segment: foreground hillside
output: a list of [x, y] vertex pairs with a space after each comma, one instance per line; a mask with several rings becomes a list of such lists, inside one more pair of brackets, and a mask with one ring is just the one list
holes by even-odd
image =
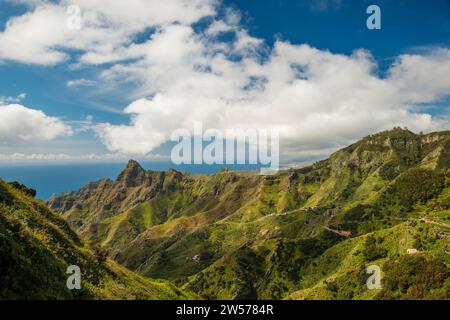
[[[100, 244], [114, 260], [146, 276], [168, 279], [208, 299], [307, 299], [322, 298], [333, 299], [400, 298], [449, 299], [450, 175], [450, 131], [424, 135], [397, 128], [365, 138], [309, 167], [284, 171], [272, 176], [233, 173], [226, 170], [210, 176], [184, 174], [173, 170], [166, 172], [145, 171], [137, 162], [131, 160], [115, 182], [107, 179], [87, 185], [80, 190], [49, 199], [48, 206], [62, 214], [83, 237]], [[379, 265], [383, 273], [383, 290], [367, 290], [365, 268], [373, 264]]]
[[[42, 203], [33, 199], [34, 191], [16, 183], [8, 184], [0, 180], [0, 299], [181, 299], [192, 298], [192, 295], [183, 292], [167, 282], [150, 280], [135, 274], [107, 258], [102, 249], [90, 249], [84, 243], [62, 218], [52, 212]], [[81, 270], [81, 290], [69, 290], [66, 285], [66, 281], [70, 274], [66, 274], [66, 268], [71, 265], [78, 265]]]

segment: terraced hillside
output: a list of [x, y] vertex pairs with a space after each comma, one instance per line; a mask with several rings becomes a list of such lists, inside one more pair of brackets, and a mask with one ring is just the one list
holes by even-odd
[[[449, 287], [450, 151], [450, 132], [415, 134], [407, 130], [398, 128], [371, 136], [335, 153], [328, 159], [302, 169], [290, 169], [273, 176], [261, 176], [249, 173], [242, 174], [226, 171], [209, 176], [184, 174], [173, 170], [166, 172], [145, 171], [136, 161], [131, 161], [116, 181], [104, 180], [88, 184], [80, 190], [49, 199], [48, 206], [61, 214], [83, 237], [99, 244], [119, 263], [146, 276], [167, 279], [210, 299], [287, 298], [328, 298], [332, 299], [365, 298], [448, 298]], [[381, 290], [367, 291], [365, 267], [374, 263], [381, 265], [387, 285]], [[394, 270], [404, 270], [418, 276], [413, 280], [399, 283]], [[409, 256], [406, 250], [416, 248], [418, 253]], [[423, 271], [434, 276], [432, 280], [426, 280]], [[430, 293], [423, 292], [428, 284], [434, 288]], [[411, 265], [417, 266], [414, 270], [406, 269]]]
[[[0, 299], [184, 299], [195, 298], [194, 294], [182, 291], [166, 281], [153, 280], [137, 275], [107, 258], [101, 249], [88, 247], [60, 216], [52, 212], [42, 202], [33, 199], [34, 191], [27, 188], [17, 183], [8, 184], [0, 180]], [[65, 284], [70, 274], [66, 274], [67, 266], [76, 265], [81, 268], [81, 290], [69, 290]]]

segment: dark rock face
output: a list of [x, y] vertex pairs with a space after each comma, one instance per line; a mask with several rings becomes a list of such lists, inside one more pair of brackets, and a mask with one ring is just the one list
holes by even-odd
[[[77, 213], [67, 219], [75, 226], [82, 226], [79, 231], [97, 230], [98, 224], [100, 220], [98, 217], [106, 218], [111, 217], [137, 206], [159, 195], [176, 190], [178, 185], [182, 184], [184, 180], [188, 181], [190, 178], [177, 171], [172, 169], [167, 172], [146, 171], [137, 161], [130, 160], [124, 170], [120, 173], [115, 181], [108, 179], [103, 179], [99, 181], [89, 183], [77, 191], [51, 197], [47, 202], [47, 206], [56, 211], [62, 214], [69, 212]], [[90, 228], [89, 224], [96, 224], [95, 228]]]
[[130, 160], [127, 165], [125, 169], [120, 173], [117, 179], [117, 182], [122, 183], [124, 187], [128, 188], [129, 187], [134, 187], [143, 184], [146, 178], [146, 172], [141, 166], [139, 163], [133, 160]]

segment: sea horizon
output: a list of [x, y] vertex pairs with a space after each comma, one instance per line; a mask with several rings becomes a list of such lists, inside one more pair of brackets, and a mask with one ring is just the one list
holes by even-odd
[[[0, 179], [9, 182], [16, 181], [36, 190], [36, 198], [46, 200], [52, 196], [77, 190], [89, 182], [94, 182], [106, 178], [115, 180], [122, 170], [126, 167], [127, 161], [122, 162], [102, 162], [80, 163], [63, 163], [59, 162], [49, 163], [0, 163]], [[143, 168], [147, 170], [166, 171], [172, 168], [181, 172], [187, 172], [191, 174], [205, 174], [209, 175], [219, 172], [225, 167], [233, 171], [252, 171], [259, 170], [261, 166], [248, 164], [240, 165], [217, 164], [215, 165], [176, 165], [169, 161], [153, 162], [147, 162], [139, 162]]]

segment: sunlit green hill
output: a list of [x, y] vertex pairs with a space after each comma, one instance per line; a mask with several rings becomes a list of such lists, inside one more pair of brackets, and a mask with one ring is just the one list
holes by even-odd
[[[80, 190], [49, 199], [48, 205], [63, 216], [83, 237], [101, 245], [115, 261], [145, 276], [167, 279], [210, 299], [235, 299], [328, 298], [332, 299], [369, 298], [446, 298], [448, 284], [450, 196], [450, 132], [416, 134], [405, 129], [397, 128], [365, 138], [333, 154], [327, 159], [304, 168], [286, 170], [272, 176], [261, 176], [254, 173], [236, 173], [225, 170], [210, 176], [185, 174], [172, 170], [165, 172], [145, 171], [136, 161], [131, 161], [116, 181], [106, 180], [88, 184]], [[393, 270], [413, 263], [419, 265], [412, 272], [422, 273], [423, 258], [438, 274], [432, 285], [437, 287], [427, 295], [423, 294], [423, 286], [429, 283], [420, 278], [409, 284], [394, 284], [389, 282]], [[366, 291], [364, 268], [374, 261], [384, 270], [389, 285], [384, 292]], [[374, 258], [367, 258], [364, 249], [366, 245], [375, 248]], [[421, 252], [416, 255], [408, 255], [406, 250], [414, 248]], [[372, 236], [376, 238], [376, 246], [367, 242]]]

